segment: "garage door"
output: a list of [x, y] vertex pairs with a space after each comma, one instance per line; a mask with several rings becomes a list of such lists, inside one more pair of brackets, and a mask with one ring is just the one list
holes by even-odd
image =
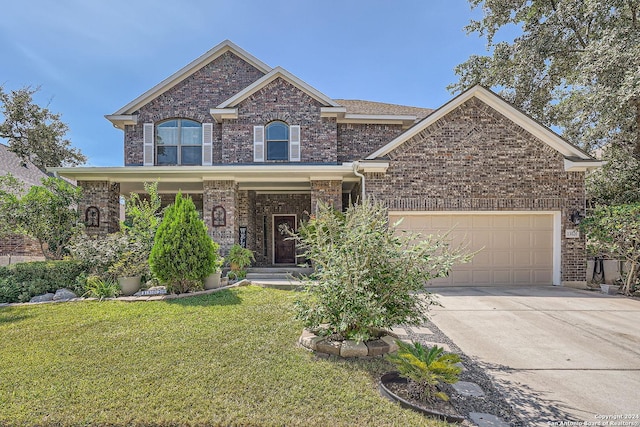
[[454, 244], [462, 242], [467, 242], [471, 251], [478, 251], [470, 263], [455, 266], [449, 277], [432, 281], [433, 285], [525, 285], [538, 284], [551, 285], [553, 278], [553, 214], [418, 214], [393, 212], [390, 216], [392, 222], [405, 218], [398, 228], [418, 232], [424, 235], [441, 233], [452, 230], [450, 235]]

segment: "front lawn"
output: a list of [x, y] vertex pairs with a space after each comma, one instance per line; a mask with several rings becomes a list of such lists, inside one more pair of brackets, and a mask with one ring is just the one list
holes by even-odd
[[295, 345], [302, 326], [293, 319], [292, 303], [295, 293], [247, 286], [203, 296], [160, 302], [127, 303], [118, 301], [68, 303], [0, 308], [0, 425], [116, 425], [120, 426], [139, 425], [319, 425], [328, 426], [377, 425], [442, 425], [382, 399], [376, 390], [379, 373], [391, 369], [384, 360], [352, 361], [319, 359]]

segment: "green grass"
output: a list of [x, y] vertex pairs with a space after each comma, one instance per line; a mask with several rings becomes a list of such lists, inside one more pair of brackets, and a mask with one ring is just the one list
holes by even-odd
[[114, 301], [40, 305], [0, 308], [0, 425], [81, 426], [92, 425], [192, 425], [196, 426], [223, 425], [318, 425], [327, 426], [376, 425], [442, 425], [382, 399], [377, 392], [378, 374], [391, 369], [385, 360], [353, 361], [321, 359], [295, 345], [302, 326], [293, 319], [292, 301], [296, 293], [251, 287], [244, 287], [203, 296], [162, 302], [128, 303]]

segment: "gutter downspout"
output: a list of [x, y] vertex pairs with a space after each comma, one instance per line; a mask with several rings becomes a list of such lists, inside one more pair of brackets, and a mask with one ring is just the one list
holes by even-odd
[[360, 164], [360, 162], [358, 161], [354, 161], [353, 164], [353, 172], [356, 176], [361, 178], [361, 198], [362, 198], [361, 202], [365, 201], [365, 193], [366, 195], [365, 188], [365, 175], [357, 171]]

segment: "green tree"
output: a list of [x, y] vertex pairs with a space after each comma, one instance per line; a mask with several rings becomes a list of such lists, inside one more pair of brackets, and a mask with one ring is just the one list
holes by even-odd
[[621, 257], [627, 261], [628, 271], [622, 291], [626, 294], [631, 293], [640, 272], [640, 203], [633, 204], [609, 206], [600, 206], [593, 211], [588, 218], [582, 221], [580, 225], [589, 237], [589, 243], [592, 252], [606, 254], [615, 258]]
[[[640, 0], [516, 0], [507, 2], [500, 0], [469, 0], [472, 7], [482, 7], [483, 19], [471, 21], [466, 30], [487, 38], [489, 55], [474, 55], [454, 69], [460, 80], [448, 88], [454, 92], [463, 90], [477, 84], [499, 89], [500, 95], [544, 124], [559, 128], [566, 139], [588, 151], [600, 147], [608, 146], [609, 168], [598, 179], [606, 179], [617, 171], [633, 169], [626, 162], [636, 163], [640, 158]], [[607, 186], [614, 194], [604, 199], [618, 198], [618, 193], [629, 193], [627, 187]], [[505, 32], [516, 32], [512, 41], [503, 41]], [[638, 183], [636, 174], [629, 177], [636, 187]]]
[[199, 217], [194, 204], [189, 197], [183, 198], [180, 192], [175, 197], [175, 203], [166, 208], [163, 219], [158, 228], [149, 260], [151, 270], [160, 281], [166, 284], [170, 292], [182, 293], [201, 286], [205, 278], [214, 271], [217, 259], [218, 245], [208, 236], [206, 225]]
[[17, 228], [15, 212], [17, 211], [19, 204], [19, 196], [24, 190], [23, 185], [14, 177], [10, 173], [0, 177], [0, 238], [16, 233]]
[[29, 160], [37, 167], [46, 173], [46, 167], [55, 167], [84, 164], [86, 157], [76, 148], [71, 147], [71, 142], [64, 137], [68, 131], [68, 126], [61, 119], [60, 114], [51, 112], [47, 107], [41, 107], [34, 102], [33, 95], [38, 92], [39, 88], [26, 87], [8, 92], [0, 85], [0, 110], [3, 120], [0, 124], [0, 138], [8, 139], [8, 149], [25, 161]]
[[8, 231], [15, 234], [24, 234], [38, 241], [43, 255], [48, 259], [61, 259], [66, 253], [66, 247], [75, 232], [79, 217], [76, 207], [81, 198], [82, 190], [61, 179], [51, 177], [42, 179], [42, 186], [32, 186], [24, 196], [20, 196], [10, 191], [0, 191], [0, 221], [9, 225]]
[[425, 285], [433, 278], [445, 276], [455, 263], [468, 261], [471, 257], [459, 248], [451, 248], [446, 238], [439, 236], [420, 236], [412, 233], [396, 231], [395, 226], [388, 226], [388, 210], [379, 202], [368, 199], [357, 205], [350, 206], [344, 214], [336, 211], [330, 206], [320, 203], [317, 214], [299, 227], [297, 239], [306, 252], [305, 256], [313, 262], [316, 270], [315, 277], [318, 283], [309, 287], [308, 295], [296, 302], [298, 317], [307, 327], [322, 334], [335, 334], [343, 338], [364, 341], [375, 335], [376, 330], [389, 328], [399, 324], [418, 325], [427, 320], [427, 307], [435, 302], [428, 292], [419, 297], [415, 294], [425, 290]]

